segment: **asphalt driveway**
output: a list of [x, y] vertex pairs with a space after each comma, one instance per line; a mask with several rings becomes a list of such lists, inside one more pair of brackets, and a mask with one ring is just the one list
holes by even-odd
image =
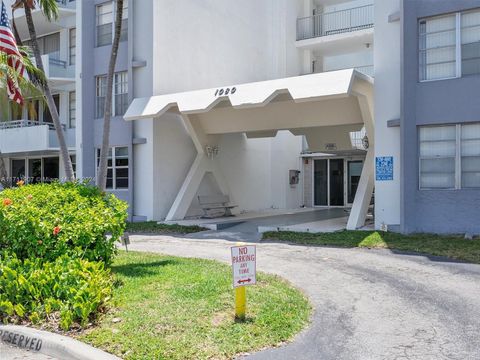
[[[306, 293], [315, 307], [311, 326], [288, 345], [250, 355], [248, 359], [316, 359], [363, 359], [401, 359], [436, 360], [443, 359], [480, 360], [480, 266], [415, 255], [394, 254], [389, 251], [361, 249], [342, 249], [300, 246], [271, 243], [259, 243], [257, 247], [258, 270], [281, 275]], [[229, 248], [234, 242], [224, 240], [183, 238], [164, 236], [142, 236], [131, 236], [130, 250], [148, 251], [187, 257], [199, 257], [229, 262]]]

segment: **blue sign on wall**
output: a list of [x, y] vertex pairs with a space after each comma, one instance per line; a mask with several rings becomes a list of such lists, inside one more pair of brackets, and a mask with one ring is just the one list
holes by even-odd
[[393, 180], [393, 157], [389, 156], [391, 157], [376, 157], [376, 180], [379, 181], [384, 181]]

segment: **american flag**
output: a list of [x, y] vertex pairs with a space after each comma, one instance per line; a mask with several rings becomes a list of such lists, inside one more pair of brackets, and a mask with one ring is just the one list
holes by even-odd
[[[11, 30], [10, 24], [4, 2], [2, 0], [0, 18], [0, 52], [5, 53], [8, 57], [8, 65], [14, 69], [20, 76], [24, 76], [25, 72], [25, 68], [22, 60], [22, 56], [18, 50], [15, 38]], [[10, 100], [22, 105], [24, 100], [17, 80], [10, 77], [7, 78], [7, 92]]]

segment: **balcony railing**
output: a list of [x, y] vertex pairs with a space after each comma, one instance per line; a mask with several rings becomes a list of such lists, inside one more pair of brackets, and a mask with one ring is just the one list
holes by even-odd
[[[55, 130], [54, 124], [50, 123], [44, 123], [36, 121], [28, 120], [12, 120], [14, 121], [10, 121], [0, 122], [0, 130], [12, 129], [17, 128], [22, 128], [38, 126], [48, 125], [50, 131], [51, 130]], [[62, 125], [63, 130], [67, 129], [66, 128], [64, 124], [62, 124]]]
[[302, 40], [350, 32], [370, 28], [374, 26], [374, 5], [368, 5], [360, 7], [320, 14], [297, 19], [297, 40]]

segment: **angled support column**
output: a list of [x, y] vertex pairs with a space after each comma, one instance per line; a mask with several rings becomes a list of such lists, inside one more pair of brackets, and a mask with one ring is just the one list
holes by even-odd
[[213, 174], [223, 194], [229, 194], [225, 180], [217, 164], [213, 159], [209, 159], [205, 153], [205, 148], [208, 143], [209, 138], [204, 132], [197, 122], [191, 120], [190, 116], [181, 114], [182, 119], [191, 137], [197, 151], [197, 155], [178, 193], [173, 204], [166, 217], [166, 221], [183, 220], [198, 190], [204, 175], [209, 172]]
[[369, 89], [360, 86], [354, 90], [358, 99], [359, 105], [365, 125], [367, 135], [369, 142], [369, 146], [354, 201], [347, 224], [347, 230], [355, 230], [363, 226], [364, 226], [374, 188], [375, 145], [374, 132], [373, 103], [373, 95]]

